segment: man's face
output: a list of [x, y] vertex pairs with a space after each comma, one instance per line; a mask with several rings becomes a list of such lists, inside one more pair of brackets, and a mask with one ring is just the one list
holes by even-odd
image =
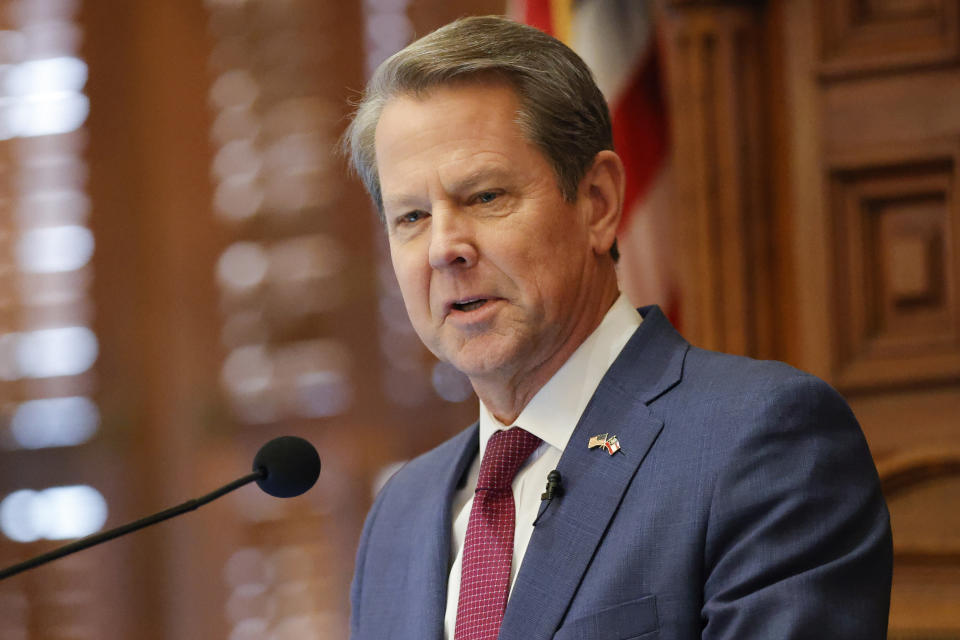
[[513, 89], [499, 84], [477, 84], [436, 89], [424, 97], [396, 97], [386, 104], [376, 130], [376, 155], [392, 260], [409, 316], [421, 340], [439, 359], [447, 361], [474, 380], [486, 379], [515, 384], [553, 362], [563, 362], [586, 335], [588, 291], [597, 278], [596, 254], [606, 252], [589, 233], [590, 198], [582, 193], [574, 203], [564, 201], [554, 172], [540, 150], [525, 138], [516, 122], [519, 103]]

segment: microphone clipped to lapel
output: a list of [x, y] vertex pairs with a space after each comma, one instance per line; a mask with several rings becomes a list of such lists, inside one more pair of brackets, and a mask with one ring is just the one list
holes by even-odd
[[559, 496], [562, 491], [561, 485], [562, 477], [559, 471], [555, 469], [549, 472], [547, 476], [547, 481], [545, 491], [541, 495], [541, 505], [536, 518], [533, 523], [533, 526], [537, 526], [555, 496]]

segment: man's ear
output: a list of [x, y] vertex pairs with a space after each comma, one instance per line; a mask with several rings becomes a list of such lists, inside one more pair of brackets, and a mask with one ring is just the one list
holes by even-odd
[[581, 182], [580, 196], [588, 208], [587, 213], [591, 244], [595, 253], [599, 255], [607, 254], [615, 239], [622, 213], [625, 187], [625, 172], [622, 161], [613, 151], [603, 150], [596, 155], [593, 163]]

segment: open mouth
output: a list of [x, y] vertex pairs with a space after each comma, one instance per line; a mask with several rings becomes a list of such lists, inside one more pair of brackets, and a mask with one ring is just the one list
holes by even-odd
[[461, 311], [468, 312], [477, 309], [486, 303], [487, 299], [482, 298], [461, 302], [453, 303], [451, 308]]

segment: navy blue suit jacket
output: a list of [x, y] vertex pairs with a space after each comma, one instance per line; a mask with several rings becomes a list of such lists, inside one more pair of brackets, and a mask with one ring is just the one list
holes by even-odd
[[[758, 361], [691, 348], [656, 307], [643, 309], [645, 319], [599, 385], [559, 462], [564, 492], [548, 506], [532, 535], [509, 601], [500, 635], [502, 640], [689, 639], [884, 638], [886, 632], [892, 564], [889, 519], [873, 462], [859, 426], [843, 399], [823, 381], [780, 363]], [[451, 497], [479, 449], [477, 424], [407, 465], [388, 482], [371, 508], [360, 543], [352, 592], [352, 639], [441, 640], [450, 557]], [[587, 447], [588, 437], [601, 433], [617, 434], [623, 450], [612, 455]]]

